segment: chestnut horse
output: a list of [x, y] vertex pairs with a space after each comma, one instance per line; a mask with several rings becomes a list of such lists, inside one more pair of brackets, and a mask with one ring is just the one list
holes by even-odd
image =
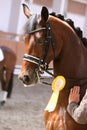
[[1, 96], [0, 101], [0, 105], [4, 105], [5, 102], [7, 98], [10, 98], [13, 86], [13, 73], [16, 62], [16, 54], [9, 48], [5, 46], [0, 46], [0, 50], [2, 51], [3, 58], [0, 62], [0, 79], [2, 90], [0, 93]]
[[53, 59], [53, 63], [54, 77], [55, 77], [59, 75], [63, 75], [66, 79], [66, 85], [64, 89], [60, 92], [59, 98], [55, 110], [52, 112], [45, 111], [44, 114], [45, 124], [46, 130], [85, 130], [87, 129], [87, 125], [81, 125], [76, 123], [68, 114], [66, 109], [67, 107], [68, 99], [70, 88], [74, 86], [75, 85], [80, 85], [81, 87], [81, 100], [87, 88], [87, 51], [83, 43], [82, 42], [82, 38], [77, 35], [77, 33], [68, 23], [69, 21], [66, 22], [61, 19], [51, 15], [50, 16], [47, 7], [43, 7], [41, 11], [41, 15], [36, 15], [38, 14], [31, 15], [27, 22], [25, 26], [25, 52], [22, 65], [22, 68], [19, 75], [19, 78], [23, 81], [24, 85], [28, 86], [32, 84], [36, 84], [38, 81], [40, 72], [44, 70], [48, 72], [47, 67], [48, 69], [48, 65]]

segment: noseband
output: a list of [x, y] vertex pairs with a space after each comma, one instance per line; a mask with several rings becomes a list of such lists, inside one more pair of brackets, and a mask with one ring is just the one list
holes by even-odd
[[42, 72], [43, 71], [45, 71], [51, 75], [54, 76], [53, 74], [48, 71], [48, 65], [45, 61], [49, 50], [50, 45], [52, 42], [52, 37], [51, 33], [50, 22], [48, 21], [47, 20], [46, 27], [44, 27], [34, 30], [28, 33], [31, 34], [45, 30], [46, 30], [46, 37], [44, 43], [44, 48], [42, 58], [38, 58], [31, 55], [25, 54], [24, 55], [23, 60], [31, 62], [38, 65], [38, 70]]

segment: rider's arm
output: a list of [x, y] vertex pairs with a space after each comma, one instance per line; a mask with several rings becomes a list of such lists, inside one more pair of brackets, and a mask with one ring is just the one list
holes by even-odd
[[87, 90], [85, 94], [85, 95], [82, 100], [79, 106], [77, 103], [73, 102], [69, 103], [67, 107], [67, 110], [68, 112], [75, 121], [80, 124], [87, 124]]

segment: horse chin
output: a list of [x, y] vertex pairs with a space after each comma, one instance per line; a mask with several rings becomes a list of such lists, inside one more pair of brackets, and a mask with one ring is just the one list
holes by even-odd
[[32, 81], [27, 83], [26, 85], [24, 82], [24, 87], [32, 87], [39, 83], [40, 83], [40, 77], [38, 76], [37, 78]]
[[34, 84], [30, 84], [28, 85], [24, 84], [24, 87], [32, 87], [36, 85]]
[[39, 83], [40, 83], [39, 79], [37, 82], [29, 84], [24, 84], [24, 87], [32, 87]]

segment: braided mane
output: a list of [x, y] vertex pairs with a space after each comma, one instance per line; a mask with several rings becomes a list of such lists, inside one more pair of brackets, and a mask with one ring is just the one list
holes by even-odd
[[74, 25], [74, 21], [70, 19], [65, 19], [64, 16], [65, 15], [57, 14], [55, 12], [51, 12], [53, 13], [50, 13], [50, 15], [54, 16], [66, 22], [71, 26], [78, 36], [82, 41], [82, 42], [87, 49], [87, 40], [84, 36], [83, 38], [83, 33], [80, 27], [75, 27]]

